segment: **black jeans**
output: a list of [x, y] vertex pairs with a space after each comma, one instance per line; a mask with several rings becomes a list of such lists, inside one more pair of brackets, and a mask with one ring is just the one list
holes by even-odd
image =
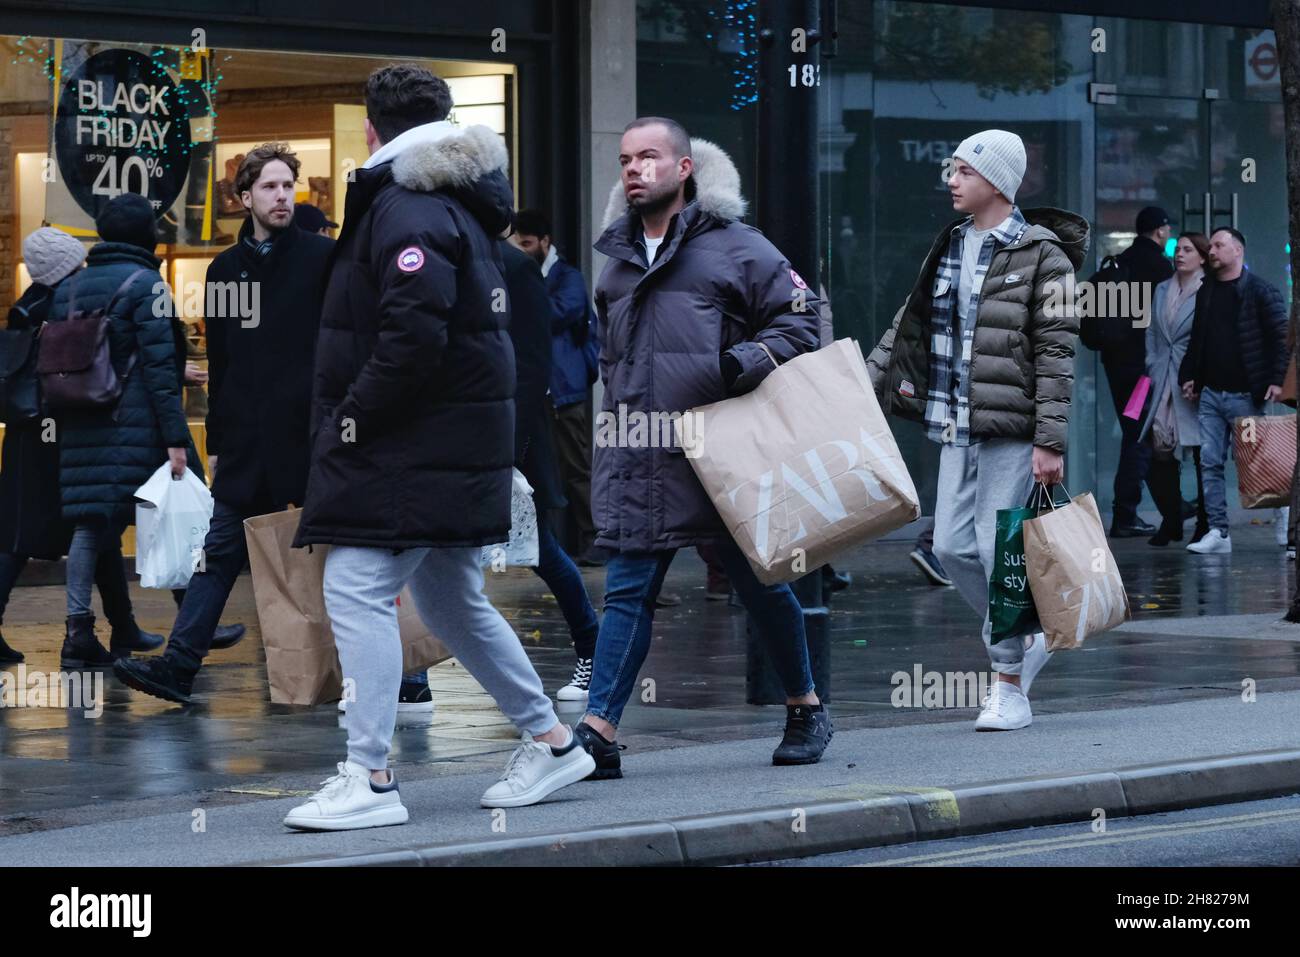
[[237, 578], [248, 558], [243, 519], [272, 511], [270, 506], [240, 509], [216, 499], [213, 514], [203, 549], [203, 570], [196, 570], [192, 576], [183, 597], [165, 654], [177, 667], [196, 672], [210, 650], [213, 635]]
[[[1140, 421], [1121, 415], [1142, 371], [1107, 364], [1105, 368], [1115, 410], [1121, 429], [1121, 441], [1120, 456], [1115, 475], [1113, 488], [1112, 521], [1114, 525], [1129, 525], [1137, 519], [1137, 506], [1141, 503], [1143, 482], [1148, 478], [1152, 450], [1148, 442], [1139, 441]], [[1153, 490], [1153, 498], [1158, 494]]]

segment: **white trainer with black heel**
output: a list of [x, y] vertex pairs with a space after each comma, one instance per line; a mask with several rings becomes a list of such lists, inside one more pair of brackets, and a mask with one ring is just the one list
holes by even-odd
[[558, 749], [525, 734], [522, 739], [523, 743], [513, 753], [500, 779], [485, 792], [481, 800], [482, 807], [521, 807], [538, 803], [557, 790], [582, 780], [595, 770], [595, 761], [579, 743], [570, 729], [570, 740], [566, 746]]
[[378, 786], [371, 781], [370, 771], [353, 762], [338, 763], [339, 773], [323, 782], [324, 786], [305, 803], [292, 809], [283, 821], [286, 826], [302, 830], [348, 830], [404, 824], [408, 819], [408, 811], [401, 802], [395, 777], [389, 772], [390, 784]]

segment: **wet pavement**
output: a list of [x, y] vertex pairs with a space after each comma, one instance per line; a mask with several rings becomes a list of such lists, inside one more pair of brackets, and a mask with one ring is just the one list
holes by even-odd
[[[127, 690], [106, 674], [102, 715], [60, 708], [0, 708], [0, 836], [131, 816], [157, 808], [210, 806], [279, 797], [308, 790], [343, 757], [345, 737], [334, 704], [305, 709], [270, 705], [250, 584], [246, 575], [240, 579], [224, 620], [248, 623], [249, 635], [237, 648], [214, 654], [195, 686], [200, 703], [188, 710]], [[1267, 525], [1234, 526], [1232, 556], [1193, 556], [1176, 546], [1155, 550], [1140, 539], [1113, 543], [1136, 621], [1073, 652], [1056, 655], [1034, 687], [1035, 713], [1096, 710], [1225, 693], [1251, 677], [1262, 690], [1300, 688], [1300, 627], [1274, 625], [1289, 601], [1293, 568]], [[909, 560], [910, 538], [868, 545], [836, 565], [854, 576], [851, 588], [836, 595], [831, 607], [832, 703], [838, 726], [848, 728], [970, 719], [971, 711], [894, 708], [890, 676], [899, 671], [977, 671], [987, 666], [974, 614], [953, 589], [929, 586]], [[655, 682], [655, 702], [632, 701], [625, 716], [621, 738], [641, 750], [780, 734], [781, 709], [745, 705], [745, 615], [741, 609], [705, 600], [704, 568], [693, 552], [682, 552], [670, 572], [665, 589], [682, 595], [682, 604], [658, 611], [652, 652], [640, 676]], [[461, 667], [448, 661], [431, 672], [438, 709], [432, 717], [405, 718], [395, 738], [393, 761], [405, 780], [500, 766], [516, 742], [515, 732]], [[489, 576], [489, 592], [521, 636], [550, 693], [565, 683], [574, 664], [563, 619], [539, 579], [523, 569]], [[3, 626], [8, 643], [27, 653], [27, 673], [56, 671], [62, 634], [63, 592], [59, 585], [16, 589]], [[175, 612], [169, 593], [133, 589], [139, 623], [152, 631], [166, 631]], [[604, 570], [584, 569], [589, 591], [599, 596]], [[1206, 617], [1206, 629], [1187, 628], [1176, 619]], [[562, 719], [575, 720], [580, 711], [561, 711]]]

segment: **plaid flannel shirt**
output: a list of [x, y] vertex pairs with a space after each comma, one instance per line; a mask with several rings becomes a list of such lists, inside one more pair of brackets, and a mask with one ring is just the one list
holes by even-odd
[[[1011, 214], [983, 240], [972, 282], [966, 323], [960, 323], [956, 308], [962, 259], [962, 247], [966, 230], [972, 226], [973, 218], [968, 218], [953, 228], [947, 252], [939, 261], [935, 276], [935, 292], [930, 313], [930, 365], [925, 420], [926, 435], [933, 440], [943, 444], [949, 421], [953, 423], [951, 442], [958, 447], [971, 445], [969, 422], [969, 375], [979, 298], [983, 280], [995, 251], [1017, 241], [1028, 226], [1017, 207], [1013, 207]], [[954, 345], [960, 325], [960, 361], [954, 362]]]

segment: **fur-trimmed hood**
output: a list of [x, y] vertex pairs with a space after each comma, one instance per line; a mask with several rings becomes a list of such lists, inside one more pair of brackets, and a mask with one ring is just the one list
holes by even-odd
[[[748, 204], [741, 194], [739, 173], [734, 163], [725, 151], [712, 142], [698, 138], [691, 138], [691, 149], [694, 169], [687, 188], [688, 197], [694, 192], [693, 200], [698, 203], [701, 211], [723, 222], [731, 222], [741, 219], [745, 214]], [[606, 229], [629, 211], [621, 179], [614, 183], [609, 195], [602, 223], [602, 229]]]
[[[494, 170], [499, 170], [504, 174], [508, 167], [508, 154], [501, 137], [490, 129], [481, 125], [459, 128], [445, 122], [424, 125], [408, 131], [384, 146], [375, 156], [382, 156], [383, 151], [393, 147], [392, 168], [394, 180], [407, 189], [429, 192], [448, 187], [467, 187]], [[424, 133], [403, 144], [402, 139], [418, 133]]]
[[496, 235], [509, 226], [513, 217], [513, 195], [507, 178], [508, 154], [501, 136], [481, 124], [462, 128], [442, 120], [412, 128], [385, 144], [371, 156], [365, 167], [376, 171], [385, 164], [390, 164], [393, 182], [409, 191], [428, 193], [446, 190], [480, 221], [489, 235]]

